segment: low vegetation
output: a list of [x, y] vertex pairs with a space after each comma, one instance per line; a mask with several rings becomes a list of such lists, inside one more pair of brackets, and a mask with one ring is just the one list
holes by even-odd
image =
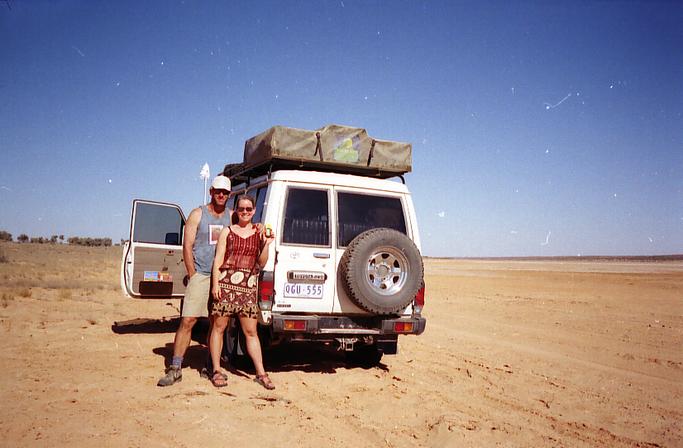
[[112, 238], [92, 238], [72, 237], [68, 238], [68, 243], [73, 245], [90, 246], [103, 246], [107, 247], [112, 246]]
[[[22, 232], [17, 238], [18, 243], [51, 244], [64, 243], [65, 239], [65, 235], [53, 235], [49, 237], [37, 236], [30, 236]], [[112, 238], [101, 238], [81, 237], [75, 236], [73, 237], [69, 237], [66, 241], [69, 244], [74, 245], [96, 247], [102, 246], [107, 247], [112, 246]], [[0, 242], [12, 242], [13, 238], [12, 234], [4, 230], [0, 230]]]

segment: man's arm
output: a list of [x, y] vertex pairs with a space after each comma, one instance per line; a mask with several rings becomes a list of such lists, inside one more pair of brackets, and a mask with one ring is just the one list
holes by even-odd
[[195, 273], [194, 259], [193, 252], [193, 248], [199, 224], [201, 220], [202, 213], [201, 208], [196, 208], [190, 213], [184, 229], [183, 246], [183, 259], [188, 274], [188, 278], [192, 277]]

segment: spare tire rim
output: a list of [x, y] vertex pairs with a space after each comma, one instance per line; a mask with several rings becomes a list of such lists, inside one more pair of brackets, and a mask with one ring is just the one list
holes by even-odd
[[369, 284], [377, 293], [388, 296], [398, 293], [404, 286], [408, 277], [409, 269], [409, 264], [407, 258], [401, 251], [394, 247], [380, 247], [375, 250], [369, 258], [366, 271], [367, 275], [366, 279]]

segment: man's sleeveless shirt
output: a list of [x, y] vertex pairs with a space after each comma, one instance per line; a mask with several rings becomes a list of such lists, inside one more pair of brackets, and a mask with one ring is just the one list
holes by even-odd
[[218, 218], [211, 214], [207, 205], [201, 206], [202, 214], [198, 228], [193, 248], [194, 262], [196, 271], [207, 275], [211, 274], [216, 245], [220, 233], [224, 226], [230, 226], [230, 213], [227, 207], [222, 217]]

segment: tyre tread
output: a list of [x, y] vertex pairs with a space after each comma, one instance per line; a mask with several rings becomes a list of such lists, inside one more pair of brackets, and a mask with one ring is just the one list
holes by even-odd
[[[415, 244], [402, 233], [392, 229], [384, 228], [375, 228], [362, 233], [352, 240], [348, 246], [340, 261], [340, 274], [344, 288], [351, 299], [361, 308], [367, 311], [377, 314], [394, 314], [405, 308], [410, 302], [418, 290], [423, 280], [424, 274], [424, 269], [421, 256]], [[359, 281], [356, 277], [354, 271], [348, 268], [355, 258], [357, 253], [364, 248], [368, 241], [372, 241], [385, 233], [389, 236], [394, 233], [406, 238], [410, 243], [416, 252], [419, 259], [418, 266], [411, 266], [411, 268], [419, 269], [419, 280], [412, 286], [413, 292], [408, 294], [408, 298], [398, 303], [383, 306], [364, 299], [364, 297], [358, 286]]]

